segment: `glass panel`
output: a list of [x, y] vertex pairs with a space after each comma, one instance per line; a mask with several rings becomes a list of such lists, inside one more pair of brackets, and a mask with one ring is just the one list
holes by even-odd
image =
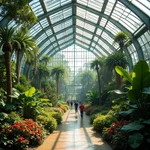
[[34, 25], [29, 31], [29, 32], [31, 36], [35, 36], [37, 34], [41, 31], [42, 31], [42, 28], [40, 24], [38, 23]]
[[107, 33], [103, 32], [102, 35], [103, 38], [112, 45], [113, 45], [114, 40], [110, 37]]
[[52, 30], [50, 29], [49, 28], [46, 32], [47, 35], [49, 36], [53, 34]]
[[57, 32], [68, 27], [72, 25], [72, 19], [71, 19], [67, 21], [65, 21], [62, 23], [56, 26], [54, 26], [54, 31]]
[[73, 33], [73, 29], [71, 28], [61, 33], [56, 35], [57, 37], [57, 39], [59, 39], [71, 33]]
[[93, 0], [77, 0], [77, 3], [79, 3], [83, 5], [87, 6], [98, 11], [101, 11], [103, 6], [104, 0], [99, 0], [101, 1], [96, 0], [92, 1]]
[[107, 15], [111, 15], [109, 14], [112, 12], [114, 5], [116, 1], [117, 0], [109, 0], [108, 2], [104, 13]]
[[37, 17], [43, 14], [44, 14], [43, 8], [42, 7], [39, 1], [40, 0], [33, 0], [35, 1], [31, 1], [29, 4], [34, 13]]
[[48, 26], [49, 26], [49, 24], [47, 18], [46, 18], [42, 20], [41, 19], [40, 23], [42, 26], [44, 28]]
[[40, 52], [46, 48], [50, 43], [49, 39], [48, 41], [43, 44], [40, 48], [40, 51], [38, 52]]
[[58, 12], [51, 15], [50, 16], [51, 22], [52, 24], [66, 18], [72, 15], [72, 8], [69, 8], [62, 10]]
[[119, 28], [110, 22], [108, 20], [107, 26], [106, 24], [106, 29], [112, 33], [114, 35], [115, 35], [122, 30], [119, 29]]
[[38, 45], [39, 44], [43, 41], [43, 40], [47, 38], [46, 34], [44, 32], [40, 37], [36, 39]]
[[132, 59], [133, 67], [138, 61], [138, 55], [136, 50], [133, 44], [131, 44], [128, 48], [128, 52], [129, 52]]
[[103, 48], [104, 46], [104, 50], [105, 48], [107, 52], [108, 51], [110, 53], [114, 52], [110, 49], [111, 48], [107, 46], [106, 43], [104, 43], [100, 38], [98, 42]]
[[115, 7], [111, 16], [111, 17], [119, 22], [124, 26], [132, 33], [134, 33], [143, 23], [140, 18], [139, 18], [130, 10], [121, 3], [119, 2], [117, 2], [116, 7]]
[[77, 16], [81, 17], [92, 22], [97, 23], [99, 16], [88, 11], [84, 9], [77, 7]]
[[98, 49], [98, 50], [102, 55], [107, 56], [107, 55], [103, 49], [97, 45], [96, 44], [96, 49]]
[[58, 8], [66, 4], [71, 3], [71, 0], [54, 0], [56, 1], [52, 0], [43, 0], [45, 4], [47, 11], [50, 11], [56, 9], [54, 8]]
[[150, 17], [150, 0], [141, 0], [143, 1], [139, 0], [130, 0], [130, 2], [131, 2], [145, 13]]
[[141, 46], [143, 53], [145, 61], [146, 59], [150, 64], [150, 31], [146, 31], [148, 32], [145, 32], [142, 36], [138, 38], [138, 40]]

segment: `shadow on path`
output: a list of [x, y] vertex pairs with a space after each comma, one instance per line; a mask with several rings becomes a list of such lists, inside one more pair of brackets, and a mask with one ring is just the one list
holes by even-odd
[[89, 123], [89, 117], [84, 114], [83, 119], [80, 117], [80, 113], [75, 113], [74, 109], [70, 110], [69, 110], [64, 114], [62, 124], [58, 125], [57, 130], [56, 130], [50, 135], [48, 137], [41, 146], [40, 146], [35, 150], [112, 150], [112, 149], [107, 143], [103, 141], [100, 135], [94, 131], [93, 131], [91, 126]]

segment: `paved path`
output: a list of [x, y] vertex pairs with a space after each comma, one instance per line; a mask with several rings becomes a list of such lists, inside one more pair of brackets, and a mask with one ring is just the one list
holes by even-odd
[[89, 123], [89, 117], [84, 114], [84, 116], [82, 120], [79, 113], [75, 113], [74, 109], [71, 110], [69, 110], [64, 114], [62, 124], [60, 125], [58, 125], [57, 130], [56, 130], [49, 136], [48, 137], [41, 146], [40, 146], [35, 150], [112, 150], [110, 146], [105, 142], [104, 142], [99, 134], [93, 131], [91, 126]]

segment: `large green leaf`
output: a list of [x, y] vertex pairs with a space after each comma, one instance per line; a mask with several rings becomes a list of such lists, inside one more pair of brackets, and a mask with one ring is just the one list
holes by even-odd
[[130, 109], [126, 111], [122, 111], [118, 113], [122, 116], [126, 116], [133, 113], [135, 110], [134, 109]]
[[116, 66], [115, 69], [118, 74], [122, 76], [131, 83], [132, 83], [132, 79], [129, 75], [129, 73], [120, 66]]
[[144, 79], [147, 81], [146, 79], [149, 74], [149, 67], [145, 60], [141, 60], [135, 65], [134, 69], [135, 77], [133, 77], [133, 86], [132, 84], [133, 88], [133, 89], [137, 89], [141, 90], [146, 86], [143, 84], [147, 84], [148, 83], [144, 83]]
[[34, 87], [31, 87], [27, 92], [26, 90], [25, 95], [28, 97], [34, 96], [33, 95], [35, 92], [36, 91]]
[[143, 92], [141, 93], [149, 94], [150, 96], [150, 88], [144, 88]]
[[0, 121], [2, 121], [8, 117], [8, 114], [1, 112], [0, 115]]
[[139, 122], [135, 121], [136, 122], [133, 122], [127, 125], [124, 125], [121, 129], [121, 130], [126, 131], [128, 132], [142, 130], [140, 129], [144, 128], [144, 125]]
[[150, 72], [147, 73], [149, 74], [145, 77], [143, 83], [144, 81], [144, 86], [146, 87], [150, 87]]
[[129, 90], [127, 94], [127, 95], [130, 100], [130, 101], [135, 102], [136, 102], [136, 97], [134, 92], [132, 91], [134, 90]]
[[150, 119], [143, 121], [143, 123], [148, 124], [150, 125]]
[[140, 146], [143, 141], [143, 139], [144, 139], [142, 134], [138, 133], [134, 133], [134, 134], [129, 136], [128, 143], [131, 147], [132, 149], [136, 149]]

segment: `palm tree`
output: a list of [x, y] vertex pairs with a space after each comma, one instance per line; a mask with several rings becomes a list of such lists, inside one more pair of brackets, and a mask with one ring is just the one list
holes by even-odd
[[91, 69], [95, 69], [97, 73], [98, 79], [99, 95], [99, 104], [101, 105], [102, 104], [101, 99], [101, 87], [100, 74], [100, 70], [103, 66], [103, 58], [100, 58], [100, 57], [92, 61], [90, 65]]
[[46, 65], [47, 65], [51, 58], [47, 55], [45, 55], [45, 57], [44, 55], [40, 61], [41, 62], [42, 62]]
[[123, 53], [123, 50], [125, 46], [125, 43], [130, 39], [129, 35], [128, 35], [124, 32], [122, 31], [118, 33], [114, 36], [114, 43], [118, 43], [120, 48], [120, 52]]
[[38, 71], [39, 83], [39, 87], [41, 90], [41, 85], [42, 79], [46, 78], [45, 79], [46, 82], [46, 79], [49, 75], [50, 77], [50, 72], [47, 66], [42, 64], [39, 64], [38, 67]]
[[56, 77], [56, 85], [57, 97], [59, 93], [59, 91], [58, 86], [59, 88], [58, 84], [59, 86], [59, 81], [60, 77], [64, 75], [65, 73], [65, 69], [61, 66], [57, 66], [53, 68], [51, 72], [51, 75]]
[[[124, 68], [126, 68], [128, 64], [127, 60], [125, 56], [125, 54], [117, 52], [115, 52], [113, 53], [106, 58], [105, 63], [105, 64], [108, 69], [109, 70], [111, 71], [116, 69], [114, 69], [115, 67], [116, 66], [120, 66]], [[116, 88], [119, 89], [121, 84], [121, 78], [119, 74], [115, 71], [116, 77]]]
[[24, 27], [32, 25], [35, 23], [36, 23], [37, 18], [30, 7], [27, 0], [2, 0], [4, 1], [0, 1], [1, 10], [1, 14], [0, 15], [3, 19], [1, 20], [5, 20], [6, 19], [10, 21], [11, 20], [15, 21], [18, 24], [23, 26], [21, 27]]
[[25, 56], [28, 58], [26, 59], [30, 59], [31, 55], [32, 55], [32, 51], [36, 50], [37, 49], [38, 49], [36, 44], [32, 37], [30, 36], [25, 32], [23, 32], [25, 31], [21, 29], [17, 31], [14, 36], [15, 41], [14, 45], [15, 51], [16, 49], [17, 58], [16, 67], [17, 83], [19, 82], [20, 78], [20, 64], [22, 56], [25, 54]]
[[3, 53], [4, 51], [5, 62], [6, 68], [7, 84], [7, 101], [8, 103], [12, 103], [12, 97], [11, 99], [12, 89], [12, 83], [11, 68], [10, 59], [10, 55], [12, 51], [12, 46], [13, 38], [14, 30], [15, 32], [14, 28], [10, 27], [12, 28], [8, 28], [8, 26], [4, 27], [4, 28], [0, 26], [0, 45], [2, 48]]

